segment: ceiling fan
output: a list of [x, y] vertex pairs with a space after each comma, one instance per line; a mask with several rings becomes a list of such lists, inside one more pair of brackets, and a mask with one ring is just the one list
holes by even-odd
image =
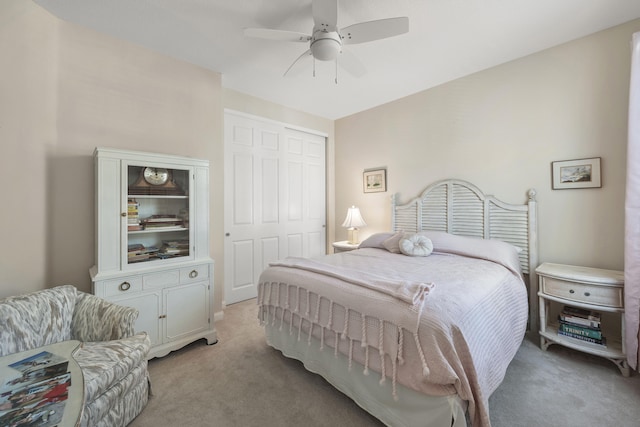
[[[311, 57], [315, 60], [336, 62], [336, 84], [337, 81], [338, 54], [344, 54], [339, 64], [347, 71], [358, 78], [365, 73], [364, 66], [347, 50], [343, 50], [343, 45], [358, 44], [386, 38], [406, 33], [409, 29], [409, 22], [408, 17], [401, 17], [382, 19], [354, 24], [341, 29], [337, 28], [338, 0], [312, 0], [312, 12], [314, 24], [311, 35], [297, 32], [262, 28], [247, 28], [243, 31], [246, 36], [278, 41], [309, 43], [309, 49], [297, 58], [285, 72], [285, 76], [302, 58]], [[315, 75], [315, 61], [314, 63], [314, 77]]]

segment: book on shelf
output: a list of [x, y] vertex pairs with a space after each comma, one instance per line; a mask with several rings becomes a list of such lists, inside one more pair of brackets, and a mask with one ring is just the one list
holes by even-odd
[[575, 335], [579, 335], [596, 339], [602, 339], [602, 333], [600, 329], [591, 328], [583, 326], [576, 325], [569, 323], [565, 322], [561, 320], [559, 323], [559, 329], [565, 332], [571, 333]]
[[153, 229], [158, 230], [176, 230], [184, 228], [184, 221], [180, 218], [175, 215], [153, 215], [150, 217], [145, 218], [140, 221], [143, 226], [145, 230], [149, 230]]
[[139, 248], [137, 246], [135, 250], [129, 250], [128, 253], [128, 257], [132, 257], [137, 255], [148, 254], [152, 254], [156, 252], [158, 252], [158, 248], [154, 246], [149, 246], [145, 247], [141, 244]]
[[588, 327], [599, 329], [601, 321], [601, 316], [599, 312], [565, 305], [559, 315], [559, 319], [565, 322]]
[[163, 240], [162, 242], [163, 246], [169, 247], [184, 248], [188, 248], [189, 246], [189, 240], [187, 239], [181, 239], [177, 240]]
[[566, 305], [563, 308], [563, 312], [567, 315], [571, 315], [571, 316], [584, 318], [595, 321], [601, 321], [601, 313], [592, 310]]
[[129, 223], [133, 221], [138, 222], [139, 220], [139, 204], [134, 200], [130, 199], [128, 200], [127, 209], [127, 215]]
[[184, 239], [182, 240], [166, 240], [162, 242], [162, 246], [159, 251], [159, 255], [170, 256], [184, 256], [189, 254], [189, 239]]
[[579, 341], [597, 344], [603, 347], [607, 347], [606, 341], [606, 337], [603, 336], [602, 339], [597, 339], [581, 335], [574, 334], [570, 332], [568, 332], [558, 329], [558, 335], [561, 336]]
[[144, 225], [144, 229], [147, 230], [178, 230], [185, 229], [181, 222], [179, 223], [164, 223], [160, 224], [154, 223], [145, 223]]
[[171, 222], [181, 222], [182, 220], [180, 217], [179, 219], [177, 215], [170, 215], [164, 214], [166, 215], [153, 215], [149, 217], [143, 219], [144, 222], [154, 223]]
[[597, 330], [601, 329], [601, 321], [593, 321], [577, 317], [568, 316], [561, 313], [558, 316], [558, 320], [565, 323], [577, 326], [585, 327]]
[[158, 248], [154, 246], [145, 246], [141, 244], [134, 243], [129, 245], [128, 254], [128, 263], [140, 262], [141, 261], [146, 261], [155, 256], [158, 252]]
[[130, 243], [132, 244], [128, 244], [128, 251], [129, 253], [134, 252], [139, 252], [144, 250], [145, 249], [144, 245], [143, 245], [139, 243]]

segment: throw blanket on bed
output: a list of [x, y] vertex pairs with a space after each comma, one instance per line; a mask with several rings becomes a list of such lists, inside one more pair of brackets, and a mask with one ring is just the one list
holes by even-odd
[[[265, 270], [261, 276], [258, 287], [259, 318], [262, 322], [307, 339], [310, 344], [313, 337], [319, 339], [321, 351], [326, 345], [348, 356], [350, 367], [352, 360], [363, 365], [365, 374], [371, 369], [381, 374], [381, 384], [387, 376], [392, 379], [392, 392], [396, 398], [396, 381], [406, 387], [431, 395], [447, 395], [455, 393], [469, 402], [469, 413], [474, 426], [489, 427], [488, 398], [501, 381], [524, 336], [528, 314], [526, 289], [518, 271], [513, 271], [511, 262], [487, 261], [486, 250], [474, 257], [462, 256], [447, 248], [428, 257], [409, 257], [378, 249], [369, 248], [322, 257], [310, 263], [286, 260]], [[391, 284], [392, 290], [376, 290], [386, 282]], [[417, 304], [411, 304], [412, 296], [422, 295]], [[431, 292], [430, 282], [437, 285]]]
[[[336, 353], [339, 347], [338, 338], [349, 341], [349, 361], [353, 358], [353, 343], [359, 343], [365, 350], [365, 373], [369, 368], [369, 347], [376, 349], [381, 359], [390, 358], [392, 366], [393, 393], [396, 398], [397, 364], [404, 363], [402, 351], [403, 331], [409, 331], [415, 339], [417, 348], [421, 349], [418, 332], [424, 299], [435, 285], [407, 280], [392, 280], [354, 269], [320, 262], [315, 260], [291, 257], [281, 261], [270, 263], [271, 267], [286, 267], [324, 275], [359, 286], [359, 292], [353, 293], [343, 286], [327, 286], [317, 293], [303, 287], [280, 282], [262, 281], [259, 286], [258, 304], [262, 307], [260, 321], [273, 323], [279, 321], [281, 328], [286, 319], [291, 332], [297, 321], [298, 339], [304, 326], [308, 329], [309, 343], [315, 326], [319, 326], [323, 346], [326, 331], [333, 332], [334, 341], [333, 346]], [[421, 356], [423, 375], [429, 375], [425, 358]], [[381, 366], [382, 382], [387, 377], [384, 362]], [[323, 301], [328, 307], [328, 313], [323, 319]], [[385, 307], [384, 312], [379, 309]]]
[[384, 293], [413, 306], [421, 304], [433, 285], [425, 283], [406, 280], [400, 280], [394, 281], [372, 274], [368, 272], [324, 263], [306, 258], [289, 257], [282, 261], [278, 261], [268, 264], [271, 266], [281, 266], [293, 268], [298, 268], [331, 276], [375, 291]]

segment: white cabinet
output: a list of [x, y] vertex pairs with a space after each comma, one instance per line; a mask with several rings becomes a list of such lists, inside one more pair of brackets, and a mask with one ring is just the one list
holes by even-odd
[[[626, 357], [624, 345], [624, 274], [620, 271], [550, 263], [544, 263], [535, 270], [539, 277], [538, 297], [539, 296], [540, 333], [541, 349], [546, 350], [550, 344], [558, 344], [591, 354], [609, 359], [616, 364], [624, 376], [629, 376], [630, 372]], [[606, 340], [603, 345], [576, 339], [561, 334], [559, 316], [565, 306], [598, 312], [601, 317], [597, 327]]]
[[203, 337], [210, 345], [217, 341], [213, 320], [213, 261], [209, 256], [209, 180], [208, 161], [175, 156], [102, 148], [96, 148], [94, 155], [96, 179], [96, 261], [90, 271], [94, 293], [108, 300], [139, 309], [136, 330], [148, 332], [152, 343], [150, 357], [159, 357]]

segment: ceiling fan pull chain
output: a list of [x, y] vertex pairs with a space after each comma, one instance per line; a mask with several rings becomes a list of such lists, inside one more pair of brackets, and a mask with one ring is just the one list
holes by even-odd
[[336, 56], [335, 63], [335, 83], [337, 86], [338, 82], [338, 59]]
[[313, 77], [317, 76], [316, 75], [315, 70], [316, 72], [315, 64], [316, 66], [316, 61], [314, 56], [313, 61]]

